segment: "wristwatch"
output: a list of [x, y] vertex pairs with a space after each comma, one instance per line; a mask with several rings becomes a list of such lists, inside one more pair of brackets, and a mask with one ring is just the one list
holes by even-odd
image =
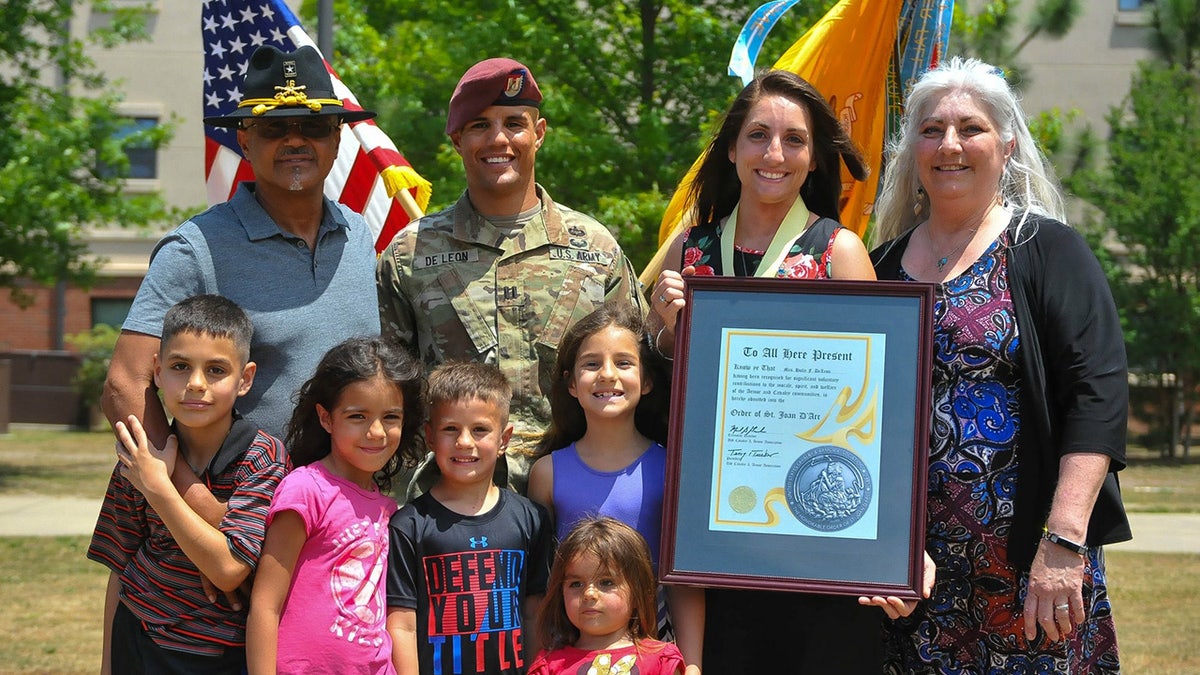
[[1086, 557], [1087, 551], [1087, 547], [1078, 543], [1074, 542], [1048, 530], [1045, 526], [1043, 530], [1042, 538], [1081, 556]]

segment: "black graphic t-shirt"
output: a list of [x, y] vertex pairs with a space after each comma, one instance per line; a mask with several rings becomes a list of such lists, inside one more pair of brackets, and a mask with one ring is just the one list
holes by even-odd
[[545, 509], [514, 493], [503, 489], [495, 508], [480, 516], [465, 516], [449, 510], [427, 493], [402, 508], [390, 520], [390, 550], [387, 592], [387, 606], [415, 609], [420, 672], [436, 675], [462, 675], [471, 674], [518, 675], [525, 672], [524, 633], [522, 610], [526, 596], [545, 593], [552, 553], [552, 533]]

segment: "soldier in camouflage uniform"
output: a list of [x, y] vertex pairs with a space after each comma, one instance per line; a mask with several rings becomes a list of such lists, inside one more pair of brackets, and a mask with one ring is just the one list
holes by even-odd
[[[381, 256], [376, 270], [382, 334], [405, 345], [430, 368], [449, 359], [496, 363], [513, 385], [511, 416], [515, 429], [505, 462], [497, 463], [497, 482], [524, 495], [536, 443], [550, 421], [549, 396], [557, 347], [567, 328], [609, 299], [624, 299], [642, 309], [637, 278], [611, 232], [592, 218], [555, 203], [534, 178], [534, 158], [545, 137], [546, 123], [537, 110], [543, 97], [527, 68], [512, 59], [489, 59], [472, 66], [461, 79], [450, 102], [446, 131], [464, 162], [468, 188], [455, 205], [441, 212], [421, 218], [400, 232]], [[409, 498], [427, 490], [437, 466], [427, 459], [409, 486]]]

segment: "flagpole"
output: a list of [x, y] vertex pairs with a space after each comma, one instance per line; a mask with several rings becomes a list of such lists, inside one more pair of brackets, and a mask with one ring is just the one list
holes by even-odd
[[400, 203], [402, 207], [411, 220], [423, 217], [424, 213], [411, 194], [407, 189], [397, 191], [394, 196]]
[[326, 61], [332, 65], [333, 61], [333, 0], [318, 0], [318, 31], [317, 46]]

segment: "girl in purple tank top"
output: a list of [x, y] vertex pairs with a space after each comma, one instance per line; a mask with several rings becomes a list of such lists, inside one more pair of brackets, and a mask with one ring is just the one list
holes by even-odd
[[[667, 411], [669, 399], [669, 381], [663, 360], [653, 352], [643, 318], [635, 308], [623, 303], [608, 303], [572, 326], [559, 346], [551, 395], [552, 421], [538, 448], [541, 457], [531, 469], [528, 497], [549, 509], [560, 533], [568, 532], [575, 523], [588, 516], [608, 515], [636, 529], [649, 543], [653, 561], [657, 564], [666, 456]], [[704, 621], [704, 595], [701, 589], [669, 585], [665, 589], [677, 643], [690, 673], [699, 673]]]

